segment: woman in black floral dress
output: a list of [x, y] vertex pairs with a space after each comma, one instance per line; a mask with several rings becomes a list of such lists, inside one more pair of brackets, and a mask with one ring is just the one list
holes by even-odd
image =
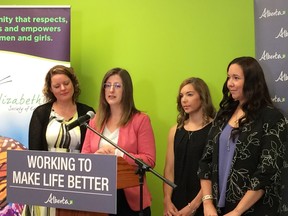
[[212, 216], [216, 215], [235, 216], [243, 215], [264, 216], [277, 216], [279, 212], [280, 191], [281, 181], [280, 176], [283, 165], [284, 149], [285, 142], [287, 142], [287, 131], [285, 119], [281, 113], [273, 105], [268, 90], [263, 71], [259, 63], [253, 57], [240, 57], [235, 59], [228, 65], [226, 82], [223, 87], [223, 98], [220, 104], [220, 109], [213, 123], [208, 136], [208, 141], [201, 160], [198, 175], [201, 180], [201, 186], [203, 194], [202, 198], [204, 209], [204, 215], [208, 215]]

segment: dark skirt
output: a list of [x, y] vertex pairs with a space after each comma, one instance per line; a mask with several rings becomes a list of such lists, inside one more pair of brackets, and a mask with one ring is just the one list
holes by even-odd
[[[117, 214], [110, 214], [110, 216], [139, 216], [141, 212], [139, 211], [133, 211], [130, 207], [126, 199], [125, 194], [123, 190], [117, 190]], [[142, 216], [151, 216], [151, 211], [150, 207], [144, 208]], [[140, 202], [139, 205], [140, 207]]]

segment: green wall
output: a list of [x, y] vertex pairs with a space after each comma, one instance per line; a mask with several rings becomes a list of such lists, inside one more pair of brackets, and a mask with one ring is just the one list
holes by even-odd
[[[176, 115], [176, 98], [179, 84], [184, 79], [191, 76], [202, 77], [209, 85], [216, 108], [221, 98], [222, 83], [225, 81], [227, 64], [235, 57], [245, 55], [254, 56], [254, 31], [253, 0], [247, 0], [151, 0], [40, 0], [1, 0], [1, 5], [71, 5], [72, 16], [71, 55], [71, 63], [79, 76], [82, 92], [80, 100], [93, 106], [97, 107], [100, 84], [104, 73], [111, 68], [117, 66], [126, 68], [130, 73], [134, 83], [136, 106], [150, 115], [155, 133], [157, 150], [157, 162], [155, 170], [162, 175], [164, 164], [168, 130], [175, 123]], [[151, 173], [147, 173], [150, 188], [153, 196], [152, 215], [157, 216], [162, 215], [163, 207], [162, 181]]]

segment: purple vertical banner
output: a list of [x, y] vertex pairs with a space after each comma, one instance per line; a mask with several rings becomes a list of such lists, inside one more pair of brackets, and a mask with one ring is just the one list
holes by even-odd
[[[286, 123], [288, 120], [288, 74], [288, 28], [288, 0], [254, 0], [255, 24], [256, 57], [263, 68], [271, 96], [275, 106], [279, 108], [286, 117]], [[286, 153], [282, 178], [283, 183], [282, 188], [281, 216], [288, 215], [288, 154]]]
[[31, 115], [35, 108], [44, 102], [42, 92], [45, 76], [49, 69], [57, 64], [70, 65], [70, 7], [66, 6], [65, 7], [33, 6], [26, 7], [0, 6], [0, 117], [1, 121], [0, 128], [0, 135], [13, 138], [28, 147], [28, 128]]
[[287, 15], [288, 4], [288, 0], [255, 0], [255, 30], [256, 56], [264, 70], [266, 79], [272, 99], [276, 106], [288, 117], [288, 87], [287, 89], [288, 81], [288, 13]]
[[16, 146], [21, 146], [22, 150], [28, 147], [28, 131], [31, 115], [35, 108], [44, 102], [42, 91], [45, 76], [49, 69], [58, 64], [70, 66], [70, 6], [0, 6], [0, 120], [1, 118], [0, 128], [0, 215], [14, 216], [15, 215], [21, 215], [22, 206], [14, 203], [7, 203], [6, 196], [6, 168], [7, 164], [6, 157], [7, 150], [12, 149]]

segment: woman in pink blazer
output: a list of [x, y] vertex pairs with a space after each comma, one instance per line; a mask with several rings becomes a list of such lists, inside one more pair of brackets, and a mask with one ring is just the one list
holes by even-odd
[[[145, 114], [136, 109], [133, 97], [133, 87], [131, 78], [128, 72], [121, 68], [114, 68], [107, 72], [102, 81], [102, 89], [101, 89], [99, 105], [96, 116], [89, 123], [90, 126], [101, 133], [120, 147], [136, 158], [140, 159], [150, 166], [152, 169], [155, 165], [156, 157], [155, 141], [153, 131], [149, 117]], [[82, 153], [112, 154], [123, 158], [137, 169], [135, 162], [125, 154], [91, 131], [87, 131], [82, 149]], [[140, 209], [140, 188], [138, 186], [117, 191], [117, 216], [138, 216]], [[144, 216], [150, 216], [151, 212], [150, 208], [152, 199], [146, 183], [146, 179], [144, 176], [143, 195], [143, 209]]]

